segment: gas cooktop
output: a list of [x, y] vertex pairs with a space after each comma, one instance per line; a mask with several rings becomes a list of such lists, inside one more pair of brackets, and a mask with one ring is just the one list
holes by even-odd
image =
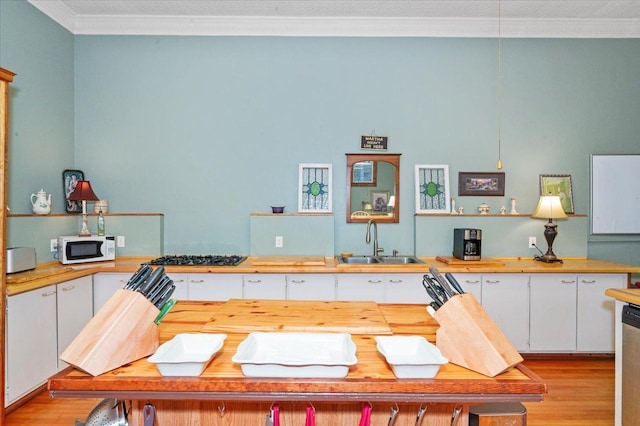
[[178, 266], [176, 265], [193, 266], [235, 266], [245, 260], [247, 256], [233, 255], [168, 255], [153, 260], [147, 263], [151, 265]]

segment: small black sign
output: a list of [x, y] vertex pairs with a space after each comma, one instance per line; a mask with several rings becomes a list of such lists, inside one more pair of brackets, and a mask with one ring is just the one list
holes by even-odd
[[387, 150], [388, 138], [387, 136], [375, 136], [371, 135], [365, 136], [364, 134], [361, 138], [361, 149], [378, 150]]

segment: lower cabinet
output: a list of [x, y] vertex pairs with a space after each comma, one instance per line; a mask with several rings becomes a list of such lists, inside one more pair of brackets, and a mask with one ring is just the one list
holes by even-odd
[[604, 295], [605, 290], [609, 288], [627, 288], [627, 275], [615, 274], [590, 274], [577, 276], [577, 350], [584, 352], [614, 352], [615, 348], [614, 336], [615, 314], [615, 300]]
[[[188, 283], [188, 289], [187, 300], [220, 301], [227, 301], [230, 299], [239, 299], [243, 298], [243, 280], [241, 274], [211, 274], [205, 273], [197, 274], [189, 274], [185, 277], [181, 276], [187, 274], [171, 274], [170, 277], [175, 281], [178, 275]], [[175, 298], [180, 299], [179, 294]], [[178, 283], [175, 287], [178, 288]]]
[[87, 276], [57, 284], [56, 292], [57, 296], [57, 317], [58, 369], [60, 371], [69, 365], [58, 358], [92, 318], [93, 314], [92, 303], [93, 299], [92, 282], [92, 276]]
[[336, 300], [341, 301], [373, 301], [379, 303], [384, 303], [384, 293], [385, 284], [384, 277], [379, 274], [352, 274], [347, 273], [343, 274], [337, 274]]
[[58, 360], [61, 354], [92, 317], [92, 276], [87, 276], [8, 297], [6, 307], [5, 400], [5, 406], [9, 405], [45, 383], [50, 376], [66, 367], [65, 363]]
[[98, 273], [93, 275], [93, 314], [95, 315], [116, 291], [124, 287], [132, 276], [134, 274], [126, 273]]
[[528, 351], [529, 347], [529, 290], [528, 286], [529, 276], [525, 274], [482, 274], [482, 306], [518, 351]]
[[431, 300], [422, 284], [424, 274], [410, 274], [390, 274], [384, 276], [385, 293], [384, 298], [385, 303], [404, 304], [423, 304], [426, 306]]
[[336, 279], [334, 274], [292, 274], [286, 276], [286, 300], [310, 300], [331, 301], [336, 299]]
[[547, 352], [552, 351], [571, 352], [576, 350], [577, 316], [577, 276], [568, 274], [531, 274], [530, 279], [530, 336], [529, 349], [533, 352]]
[[282, 300], [286, 299], [286, 279], [284, 275], [280, 274], [251, 274], [243, 276], [243, 297], [246, 299], [269, 299]]
[[49, 377], [58, 371], [57, 354], [56, 295], [56, 284], [41, 288], [7, 298], [7, 335], [5, 388], [5, 407], [44, 383]]

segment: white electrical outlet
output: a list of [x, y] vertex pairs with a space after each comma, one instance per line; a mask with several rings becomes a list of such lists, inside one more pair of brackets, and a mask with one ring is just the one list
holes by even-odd
[[282, 248], [283, 246], [283, 237], [281, 236], [276, 236], [275, 239], [275, 247], [278, 248]]
[[58, 240], [56, 239], [51, 239], [50, 242], [50, 252], [56, 252], [58, 249]]
[[529, 237], [529, 242], [528, 247], [531, 248], [535, 248], [536, 246], [536, 237]]
[[125, 236], [117, 236], [117, 247], [125, 247]]

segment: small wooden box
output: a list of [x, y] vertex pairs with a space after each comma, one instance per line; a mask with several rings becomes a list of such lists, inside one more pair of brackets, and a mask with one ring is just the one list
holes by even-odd
[[469, 412], [469, 426], [526, 426], [527, 422], [527, 412], [525, 406], [518, 402], [509, 402], [507, 403], [487, 403], [483, 405], [470, 407]]
[[141, 293], [119, 288], [65, 350], [61, 355], [60, 359], [77, 368], [95, 376], [99, 375], [154, 353], [159, 346], [159, 327], [153, 322], [160, 311], [144, 297]]
[[453, 363], [491, 377], [495, 376], [518, 364], [523, 361], [522, 357], [478, 302], [473, 295], [467, 293], [453, 296], [439, 309], [435, 312], [434, 317], [440, 326], [436, 333], [436, 345], [447, 359]]

